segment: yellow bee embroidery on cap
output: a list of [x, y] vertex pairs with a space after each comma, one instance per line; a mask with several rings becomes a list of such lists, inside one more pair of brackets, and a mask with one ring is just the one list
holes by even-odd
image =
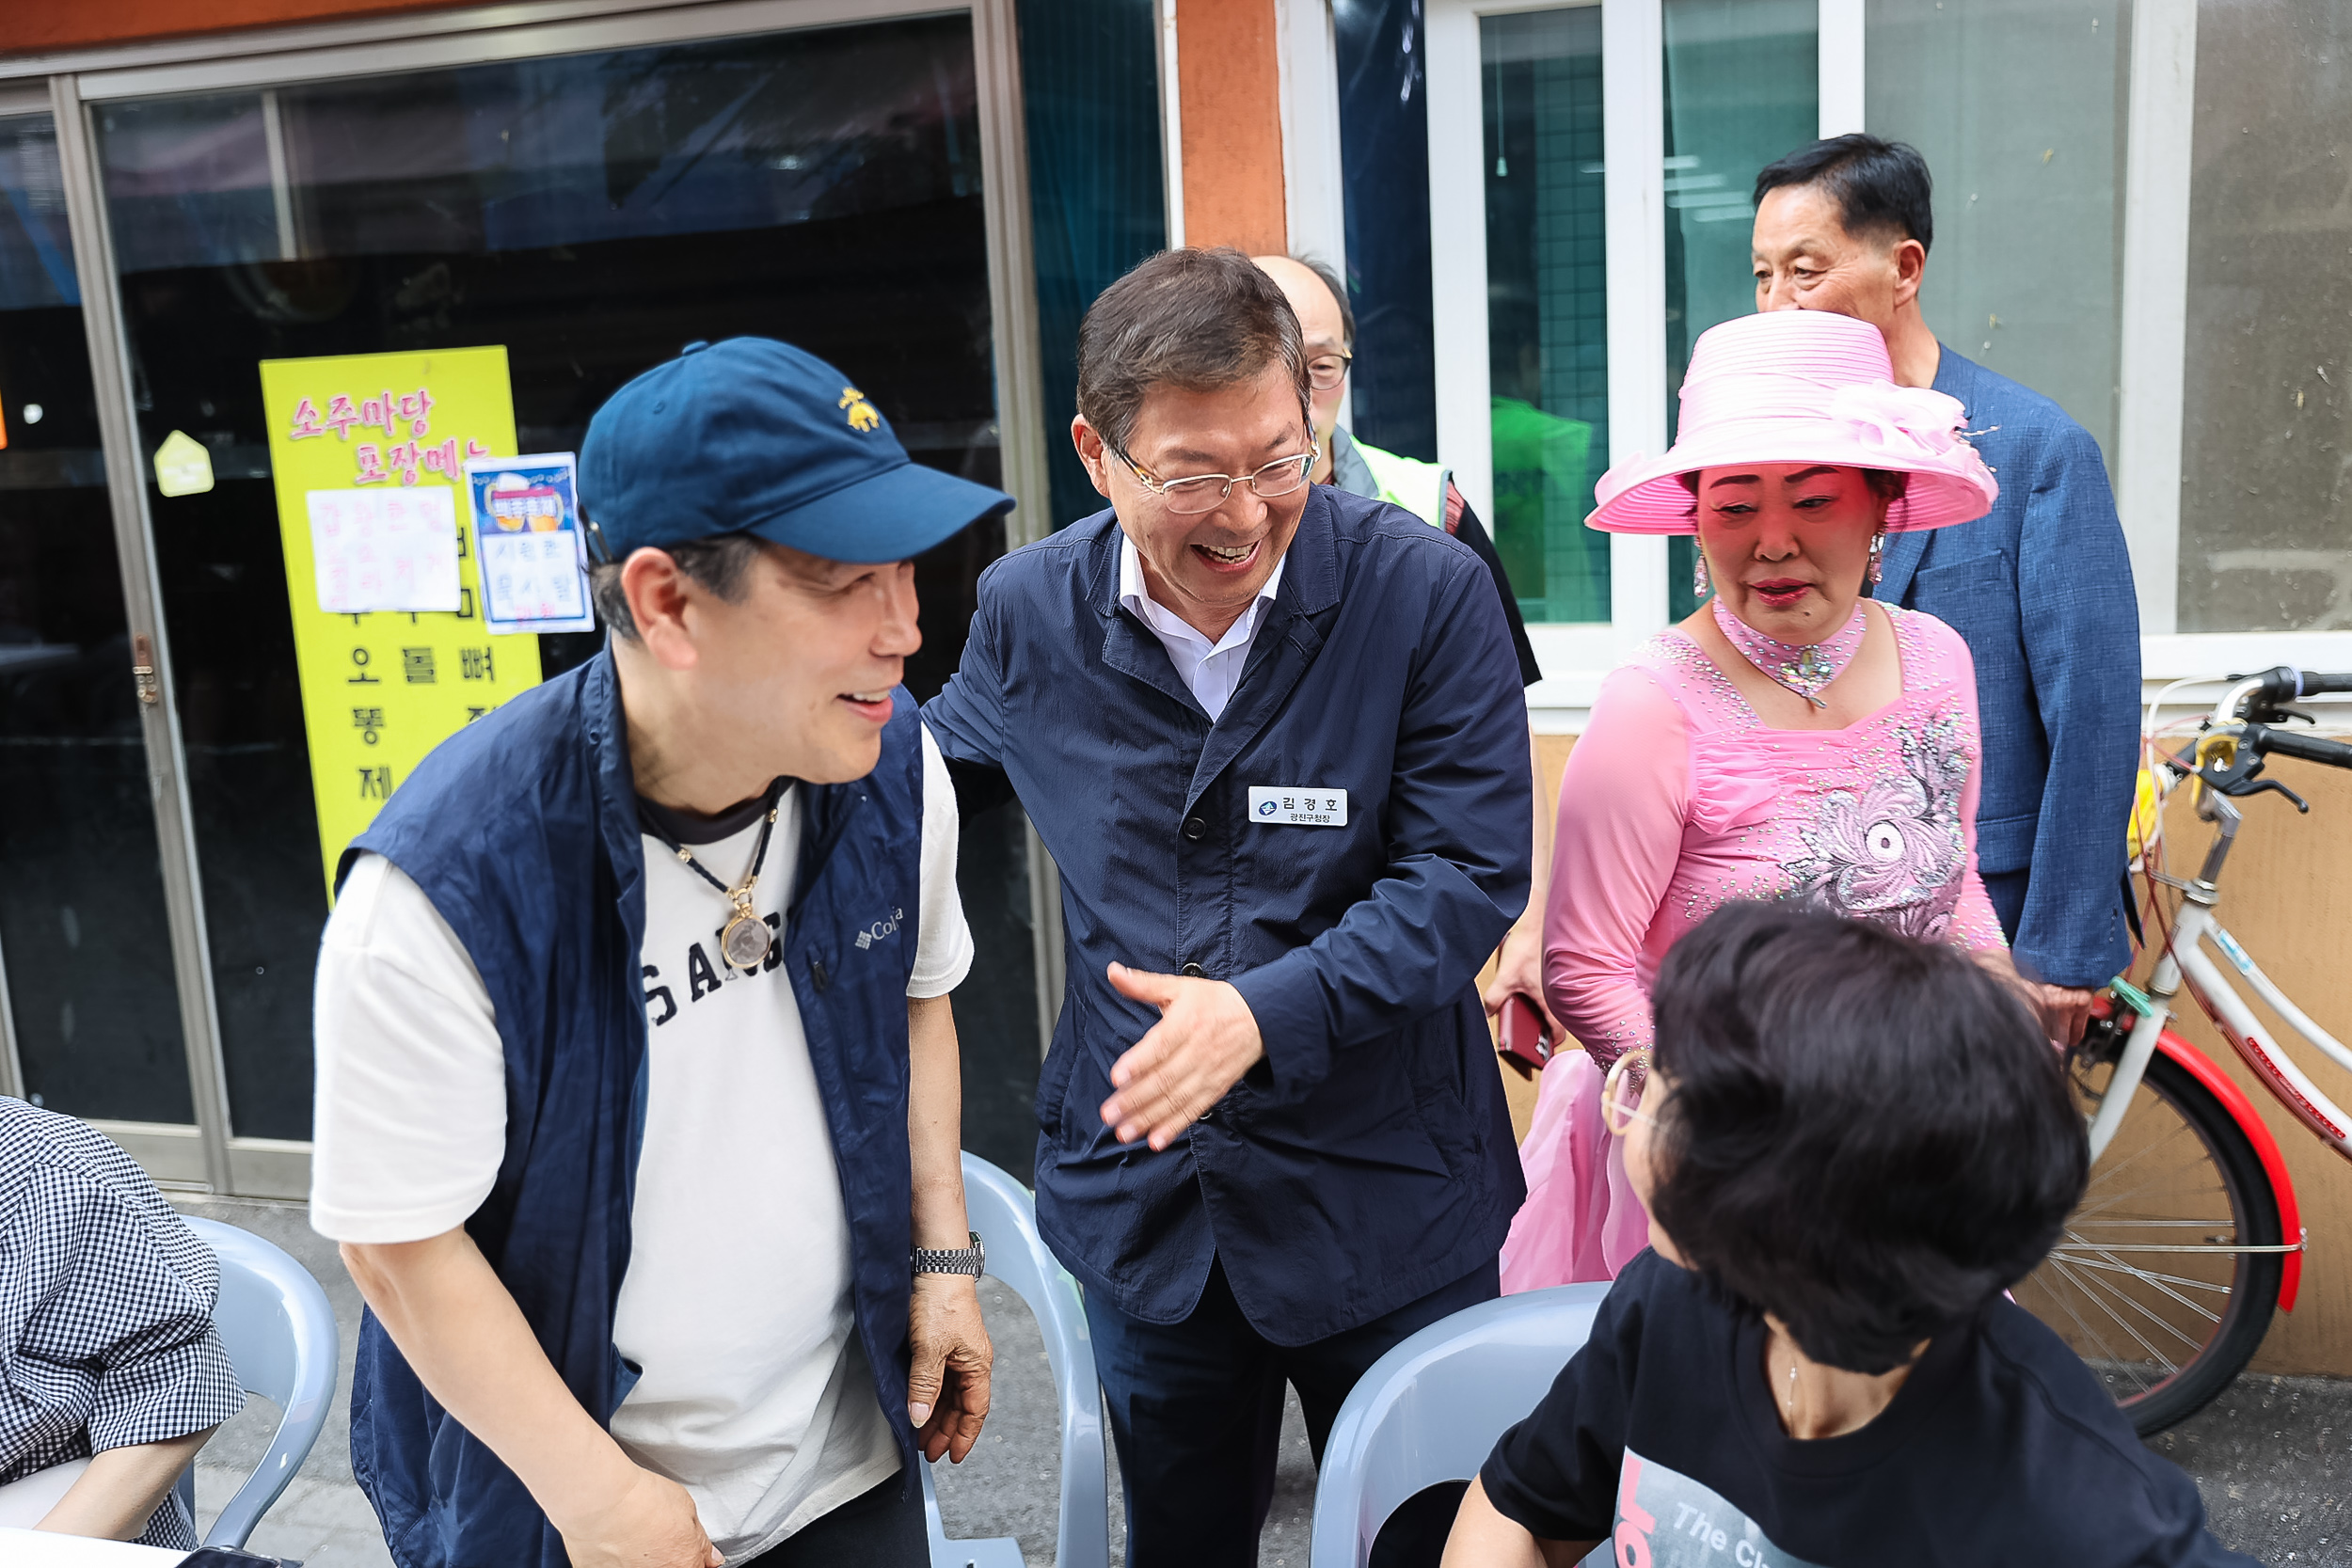
[[848, 423], [854, 429], [864, 432], [869, 432], [881, 427], [882, 418], [877, 408], [855, 387], [844, 387], [837, 406], [847, 411]]

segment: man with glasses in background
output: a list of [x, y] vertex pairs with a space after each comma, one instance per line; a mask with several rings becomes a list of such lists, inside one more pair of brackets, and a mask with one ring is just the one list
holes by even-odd
[[[1487, 574], [1469, 547], [1397, 508], [1307, 482], [1317, 460], [1299, 321], [1271, 280], [1236, 251], [1185, 249], [1151, 258], [1097, 299], [1081, 328], [1073, 441], [1109, 509], [1007, 557], [986, 572], [961, 667], [925, 718], [966, 789], [1015, 791], [1061, 871], [1068, 986], [1039, 1089], [1038, 1212], [1044, 1238], [1081, 1281], [1127, 1493], [1131, 1565], [1249, 1565], [1271, 1501], [1285, 1382], [1297, 1388], [1316, 1458], [1344, 1396], [1375, 1359], [1416, 1329], [1498, 1292], [1497, 1251], [1524, 1191], [1474, 977], [1527, 898], [1528, 735], [1510, 640]], [[1435, 1508], [1424, 1560], [1434, 1562], [1453, 1506]]]

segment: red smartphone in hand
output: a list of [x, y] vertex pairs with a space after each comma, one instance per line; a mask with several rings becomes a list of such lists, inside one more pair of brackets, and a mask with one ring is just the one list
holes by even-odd
[[1532, 1000], [1522, 993], [1513, 993], [1504, 1002], [1499, 1017], [1499, 1054], [1525, 1078], [1544, 1069], [1553, 1054], [1553, 1047], [1546, 1037], [1543, 1016]]

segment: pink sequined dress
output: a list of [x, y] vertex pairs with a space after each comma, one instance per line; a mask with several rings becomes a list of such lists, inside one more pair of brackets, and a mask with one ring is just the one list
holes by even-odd
[[1903, 691], [1891, 705], [1842, 730], [1768, 729], [1742, 695], [1687, 635], [1674, 629], [1652, 640], [1604, 682], [1564, 776], [1546, 926], [1545, 987], [1551, 1009], [1585, 1049], [1563, 1053], [1542, 1075], [1537, 1108], [1521, 1153], [1529, 1192], [1501, 1255], [1505, 1292], [1612, 1277], [1647, 1243], [1647, 1218], [1625, 1180], [1621, 1150], [1598, 1115], [1603, 1074], [1620, 1053], [1650, 1042], [1649, 987], [1670, 945], [1729, 899], [1803, 899], [1841, 914], [1882, 921], [1909, 935], [1977, 949], [2004, 943], [1975, 865], [1975, 819], [1979, 789], [1979, 735], [1972, 658], [1959, 635], [1931, 615], [1889, 608], [1900, 655]]

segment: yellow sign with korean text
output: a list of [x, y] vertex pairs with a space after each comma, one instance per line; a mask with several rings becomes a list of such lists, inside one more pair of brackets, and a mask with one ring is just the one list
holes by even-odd
[[468, 548], [464, 464], [469, 458], [517, 454], [506, 350], [494, 347], [261, 361], [262, 381], [324, 868], [331, 895], [336, 862], [432, 747], [542, 678], [535, 635], [492, 636], [485, 629], [476, 564]]

